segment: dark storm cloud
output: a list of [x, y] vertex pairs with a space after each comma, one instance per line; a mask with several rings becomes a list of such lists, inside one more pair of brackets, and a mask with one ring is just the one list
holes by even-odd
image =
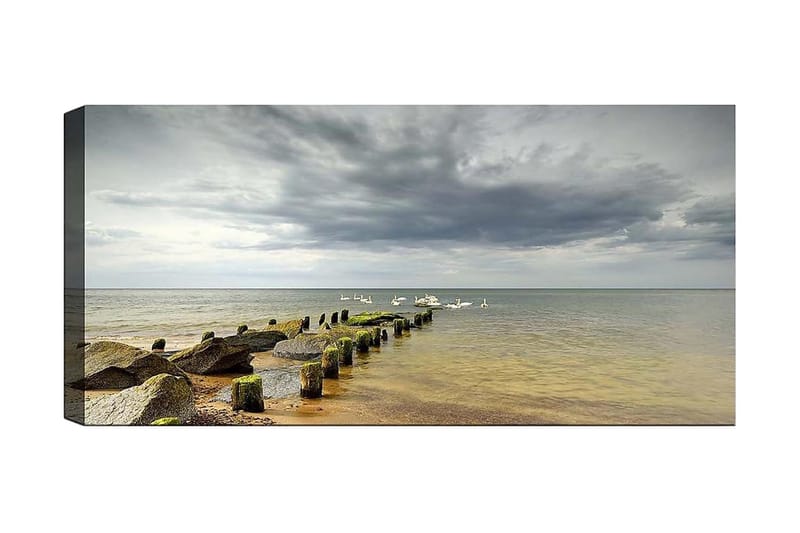
[[735, 202], [733, 194], [724, 196], [707, 198], [696, 203], [686, 210], [684, 217], [685, 222], [690, 225], [699, 224], [718, 224], [732, 227], [735, 222]]
[[[735, 245], [733, 198], [699, 198], [685, 178], [631, 151], [613, 160], [597, 156], [589, 144], [565, 148], [535, 138], [507, 153], [503, 141], [503, 122], [492, 118], [493, 108], [472, 107], [440, 108], [235, 107], [231, 108], [145, 108], [142, 112], [180, 132], [191, 132], [227, 154], [241, 156], [256, 168], [275, 170], [279, 177], [267, 183], [212, 181], [200, 177], [175, 183], [156, 193], [106, 189], [92, 192], [94, 197], [107, 203], [135, 207], [157, 206], [179, 210], [192, 217], [214, 217], [252, 229], [262, 228], [267, 237], [273, 224], [291, 224], [298, 234], [267, 239], [261, 244], [217, 243], [217, 247], [268, 250], [299, 246], [346, 246], [388, 242], [411, 247], [428, 242], [495, 246], [508, 248], [554, 246], [576, 241], [620, 235], [629, 243], [709, 243]], [[505, 108], [500, 108], [512, 130], [569, 116], [573, 108]], [[661, 229], [657, 224], [667, 211], [689, 201], [695, 202], [683, 213], [684, 228]]]

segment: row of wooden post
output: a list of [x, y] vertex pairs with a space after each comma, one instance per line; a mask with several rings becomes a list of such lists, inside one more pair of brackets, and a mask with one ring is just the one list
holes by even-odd
[[[323, 378], [338, 379], [340, 365], [352, 365], [352, 354], [354, 346], [359, 353], [368, 352], [370, 346], [380, 347], [382, 341], [388, 341], [387, 331], [376, 326], [369, 330], [358, 330], [354, 340], [348, 337], [339, 338], [335, 345], [329, 345], [324, 349], [321, 360], [305, 363], [300, 370], [300, 395], [304, 398], [316, 398], [322, 396]], [[256, 374], [234, 379], [232, 386], [232, 397], [233, 409], [257, 412], [263, 411], [263, 384], [260, 376]], [[393, 321], [394, 336], [399, 336], [410, 329], [411, 321], [407, 318], [398, 318]], [[416, 313], [413, 318], [414, 325], [418, 327], [424, 323], [432, 321], [433, 310], [429, 309], [422, 313]], [[344, 323], [349, 315], [347, 308], [341, 311], [341, 318]], [[338, 313], [334, 312], [331, 316], [331, 323], [338, 323]], [[308, 329], [310, 317], [306, 316], [303, 320], [303, 328]], [[324, 312], [319, 319], [320, 326], [326, 323]]]

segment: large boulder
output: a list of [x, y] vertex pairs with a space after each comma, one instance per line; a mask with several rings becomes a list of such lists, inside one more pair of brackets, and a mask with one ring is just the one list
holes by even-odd
[[142, 384], [151, 377], [163, 373], [186, 377], [185, 373], [174, 364], [158, 354], [118, 342], [104, 341], [97, 341], [84, 348], [84, 376], [72, 384], [83, 389], [122, 389]]
[[288, 339], [292, 339], [302, 332], [304, 321], [303, 319], [296, 319], [269, 325], [264, 329], [267, 331], [281, 331], [286, 335]]
[[114, 394], [87, 402], [85, 423], [89, 425], [148, 425], [157, 420], [167, 417], [174, 417], [179, 419], [181, 423], [187, 423], [196, 413], [192, 388], [187, 378], [166, 374], [159, 374], [148, 379], [141, 385], [131, 387]]
[[291, 339], [278, 342], [273, 349], [273, 356], [278, 357], [296, 360], [305, 361], [316, 358], [320, 358], [325, 348], [332, 340], [326, 336], [310, 334], [303, 334]]
[[231, 345], [244, 345], [248, 346], [251, 352], [262, 352], [270, 350], [279, 342], [288, 338], [286, 334], [281, 331], [276, 330], [262, 331], [250, 330], [240, 334], [226, 337], [223, 339]]
[[228, 371], [245, 372], [252, 372], [253, 368], [250, 364], [253, 358], [248, 345], [232, 345], [222, 338], [210, 338], [192, 347], [181, 351], [169, 357], [170, 361], [184, 371], [199, 374], [207, 374], [220, 373]]

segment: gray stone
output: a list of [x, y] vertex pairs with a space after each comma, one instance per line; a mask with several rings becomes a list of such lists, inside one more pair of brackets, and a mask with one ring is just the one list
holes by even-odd
[[321, 338], [316, 335], [305, 334], [297, 336], [293, 339], [282, 341], [277, 343], [273, 351], [273, 356], [303, 361], [320, 358], [325, 347], [329, 343], [329, 339], [325, 338]]
[[173, 363], [165, 359], [162, 355], [121, 343], [109, 341], [96, 341], [84, 349], [84, 376], [72, 383], [79, 388], [86, 389], [121, 389], [142, 384], [148, 379], [158, 374], [164, 373], [186, 377], [185, 373]]
[[89, 401], [86, 405], [86, 425], [148, 425], [156, 420], [167, 417], [176, 417], [183, 423], [187, 423], [196, 413], [192, 388], [187, 378], [166, 374], [160, 374], [150, 378], [141, 385], [128, 388], [118, 393]]
[[244, 345], [249, 347], [250, 352], [262, 352], [270, 350], [279, 342], [288, 338], [286, 334], [281, 331], [273, 330], [265, 331], [249, 330], [242, 334], [225, 337], [223, 338], [229, 345], [238, 346]]
[[222, 338], [211, 338], [199, 344], [170, 356], [168, 359], [184, 371], [199, 374], [209, 374], [235, 371], [240, 372], [252, 372], [253, 368], [250, 364], [253, 358], [248, 345], [232, 345]]
[[[262, 379], [264, 397], [268, 399], [286, 398], [299, 396], [300, 382], [299, 373], [300, 365], [292, 365], [294, 366], [264, 370], [257, 373]], [[220, 390], [213, 399], [217, 401], [232, 402], [232, 386], [227, 386]]]

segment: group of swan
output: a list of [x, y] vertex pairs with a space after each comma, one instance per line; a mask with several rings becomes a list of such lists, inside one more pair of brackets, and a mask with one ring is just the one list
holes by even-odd
[[444, 305], [445, 308], [452, 309], [460, 309], [464, 307], [472, 306], [472, 302], [461, 302], [461, 298], [456, 298], [455, 302], [453, 303], [449, 303]]
[[[363, 303], [369, 304], [373, 303], [372, 300], [371, 295], [366, 298], [365, 299], [362, 293], [359, 297], [354, 293], [353, 297], [352, 298], [353, 301], [359, 301]], [[346, 301], [351, 300], [351, 298], [343, 295], [342, 293], [340, 296], [340, 301]]]
[[[444, 308], [451, 309], [459, 309], [471, 306], [473, 302], [461, 302], [461, 298], [456, 298], [455, 302], [443, 304], [439, 301], [438, 297], [426, 293], [424, 297], [418, 298], [414, 295], [414, 305], [418, 307]], [[359, 296], [354, 293], [352, 300], [357, 301], [368, 304], [373, 303], [370, 295], [365, 299], [363, 293]], [[399, 306], [408, 299], [405, 297], [399, 297], [395, 294], [391, 301], [391, 305], [395, 306]], [[485, 298], [480, 306], [483, 310], [489, 307]], [[351, 298], [340, 294], [340, 300], [343, 301], [351, 300]]]

